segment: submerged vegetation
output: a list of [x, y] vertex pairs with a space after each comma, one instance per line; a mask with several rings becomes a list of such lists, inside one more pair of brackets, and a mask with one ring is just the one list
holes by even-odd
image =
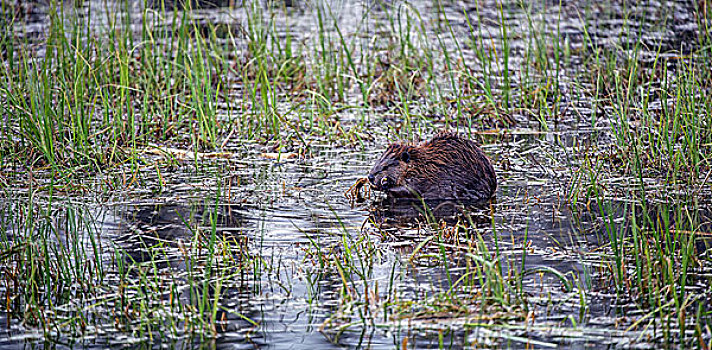
[[[220, 4], [130, 1], [32, 2], [0, 0], [0, 159], [0, 281], [2, 345], [161, 345], [180, 347], [236, 342], [254, 346], [295, 344], [295, 332], [304, 347], [343, 346], [373, 348], [551, 347], [571, 344], [596, 347], [657, 346], [712, 348], [712, 258], [710, 254], [712, 199], [712, 39], [709, 1], [636, 3], [609, 1], [369, 1], [251, 1]], [[500, 180], [496, 201], [486, 208], [451, 204], [392, 206], [371, 193], [365, 202], [353, 203], [342, 196], [392, 140], [422, 141], [440, 129], [455, 130], [480, 143], [493, 160]]]

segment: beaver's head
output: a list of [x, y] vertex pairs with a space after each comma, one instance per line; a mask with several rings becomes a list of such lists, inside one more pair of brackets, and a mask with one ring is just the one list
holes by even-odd
[[368, 180], [376, 190], [393, 193], [409, 193], [403, 181], [403, 177], [414, 157], [415, 147], [411, 145], [395, 143], [390, 145], [371, 170], [368, 176]]

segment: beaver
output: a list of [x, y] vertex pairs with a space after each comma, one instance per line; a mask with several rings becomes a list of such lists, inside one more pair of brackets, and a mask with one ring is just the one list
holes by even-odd
[[368, 176], [368, 181], [375, 190], [386, 192], [387, 196], [393, 198], [408, 198], [430, 200], [451, 200], [474, 201], [486, 200], [494, 196], [497, 185], [496, 174], [490, 161], [476, 143], [453, 132], [440, 132], [429, 141], [416, 145], [405, 143], [392, 143], [371, 170]]

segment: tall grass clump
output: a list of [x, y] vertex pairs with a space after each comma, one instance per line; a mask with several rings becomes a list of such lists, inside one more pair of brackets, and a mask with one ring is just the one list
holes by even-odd
[[[19, 318], [28, 326], [41, 328], [47, 337], [53, 338], [60, 331], [57, 326], [66, 322], [67, 326], [63, 331], [74, 335], [84, 331], [92, 322], [91, 310], [87, 307], [92, 304], [107, 275], [102, 256], [103, 250], [86, 211], [56, 203], [37, 203], [33, 197], [8, 203], [2, 206], [0, 213], [0, 224], [3, 234], [0, 243], [0, 262], [5, 272], [3, 293], [8, 300], [6, 311], [10, 318]], [[64, 312], [58, 309], [67, 305], [83, 305]]]
[[[318, 257], [318, 265], [314, 260], [314, 271], [319, 273], [315, 279], [337, 275], [342, 283], [338, 307], [322, 326], [327, 332], [332, 342], [336, 342], [343, 332], [373, 327], [399, 330], [401, 325], [439, 319], [443, 325], [433, 325], [445, 329], [457, 324], [470, 330], [500, 324], [515, 324], [521, 322], [529, 312], [531, 292], [525, 292], [524, 281], [532, 276], [552, 276], [560, 282], [566, 294], [574, 293], [571, 277], [549, 267], [526, 268], [526, 244], [522, 250], [522, 257], [510, 256], [500, 250], [499, 234], [495, 231], [493, 237], [485, 237], [471, 220], [451, 225], [438, 221], [427, 206], [424, 210], [425, 222], [417, 223], [417, 239], [388, 266], [380, 266], [380, 250], [374, 250], [372, 238], [368, 234], [352, 235], [343, 227], [343, 249], [327, 246], [313, 239], [309, 254]], [[388, 280], [376, 279], [372, 274], [379, 269], [388, 269]], [[377, 231], [390, 229], [386, 227], [372, 227]], [[540, 299], [552, 298], [550, 294]]]
[[[3, 306], [10, 322], [18, 322], [28, 329], [37, 329], [44, 340], [65, 341], [81, 337], [94, 338], [107, 333], [130, 334], [139, 342], [154, 343], [167, 336], [173, 339], [213, 338], [226, 321], [227, 315], [236, 316], [248, 323], [256, 324], [238, 310], [224, 306], [225, 290], [238, 287], [252, 265], [249, 254], [245, 254], [244, 245], [233, 237], [222, 237], [217, 230], [219, 207], [207, 205], [197, 222], [186, 217], [185, 225], [192, 238], [185, 243], [159, 242], [146, 232], [126, 232], [136, 244], [124, 246], [105, 240], [95, 226], [97, 219], [89, 210], [64, 203], [46, 203], [40, 198], [16, 198], [13, 202], [0, 206], [0, 267], [4, 272], [0, 292], [7, 301]], [[182, 260], [184, 268], [165, 266], [170, 259]]]
[[[49, 29], [47, 35], [36, 42], [23, 41], [4, 34], [3, 44], [13, 46], [11, 61], [1, 66], [0, 91], [4, 101], [2, 108], [8, 122], [1, 130], [3, 138], [15, 140], [17, 147], [4, 149], [8, 156], [29, 158], [29, 164], [46, 165], [56, 170], [67, 168], [94, 170], [107, 167], [135, 156], [139, 148], [155, 141], [165, 141], [183, 133], [192, 136], [189, 143], [198, 149], [216, 147], [217, 138], [223, 127], [217, 119], [216, 107], [223, 87], [214, 72], [223, 62], [211, 59], [214, 52], [210, 37], [202, 37], [197, 26], [186, 13], [158, 13], [146, 7], [140, 14], [141, 30], [135, 33], [131, 27], [136, 19], [129, 14], [128, 3], [106, 4], [107, 8], [66, 8], [62, 2], [51, 1], [48, 10]], [[173, 16], [169, 26], [158, 21]], [[101, 14], [93, 18], [93, 10]]]
[[[709, 81], [701, 78], [709, 75], [706, 54], [707, 35], [701, 35], [688, 53], [680, 48], [664, 48], [662, 40], [651, 52], [641, 40], [637, 29], [627, 26], [621, 30], [626, 40], [623, 55], [618, 51], [622, 48], [596, 45], [586, 31], [586, 39], [590, 47], [596, 51], [595, 58], [589, 62], [596, 88], [594, 114], [604, 110], [611, 116], [610, 139], [600, 137], [586, 147], [580, 158], [581, 166], [575, 171], [571, 196], [579, 203], [585, 198], [599, 217], [602, 232], [608, 237], [611, 283], [619, 299], [633, 302], [646, 316], [630, 328], [660, 326], [663, 341], [670, 344], [679, 343], [703, 346], [700, 329], [706, 325], [699, 316], [711, 312], [703, 300], [709, 297], [707, 291], [696, 291], [690, 286], [699, 281], [694, 272], [709, 260], [701, 256], [706, 225], [702, 213], [706, 210], [700, 196], [708, 191], [712, 127], [708, 121], [710, 113]], [[650, 23], [655, 29], [662, 23]]]

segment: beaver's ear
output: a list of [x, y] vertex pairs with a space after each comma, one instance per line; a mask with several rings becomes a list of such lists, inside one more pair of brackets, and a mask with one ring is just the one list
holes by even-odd
[[410, 157], [410, 152], [406, 150], [407, 151], [403, 151], [401, 155], [401, 160], [404, 162], [408, 163], [410, 161], [411, 155]]

